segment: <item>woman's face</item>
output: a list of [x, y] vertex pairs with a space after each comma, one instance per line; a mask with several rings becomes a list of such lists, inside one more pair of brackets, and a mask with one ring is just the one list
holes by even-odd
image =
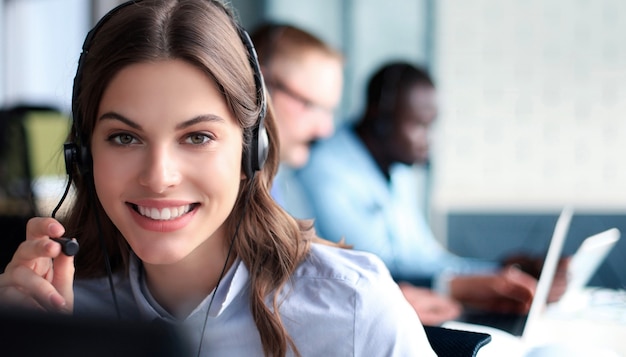
[[134, 64], [126, 67], [115, 75], [103, 95], [99, 108], [92, 140], [93, 170], [97, 194], [106, 212], [140, 259], [149, 264], [170, 264], [186, 259], [206, 260], [223, 255], [226, 236], [224, 223], [234, 206], [241, 180], [245, 178], [241, 168], [242, 150], [242, 130], [213, 80], [197, 68], [181, 60], [165, 60], [157, 62]]

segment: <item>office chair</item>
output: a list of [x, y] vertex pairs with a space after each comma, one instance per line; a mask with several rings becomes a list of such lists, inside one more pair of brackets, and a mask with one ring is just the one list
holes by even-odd
[[424, 326], [427, 337], [432, 348], [438, 357], [472, 357], [476, 356], [479, 350], [491, 341], [491, 337], [489, 334], [467, 331], [451, 329], [434, 326]]

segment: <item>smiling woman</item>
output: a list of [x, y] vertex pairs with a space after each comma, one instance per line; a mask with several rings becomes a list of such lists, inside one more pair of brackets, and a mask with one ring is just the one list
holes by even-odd
[[[239, 356], [384, 355], [388, 356], [433, 355], [417, 315], [404, 298], [381, 261], [372, 255], [350, 250], [316, 237], [310, 222], [295, 221], [270, 198], [269, 190], [279, 162], [273, 109], [266, 102], [264, 85], [254, 51], [246, 32], [238, 26], [228, 8], [216, 0], [145, 0], [125, 3], [107, 14], [87, 36], [76, 75], [72, 103], [74, 123], [66, 149], [67, 166], [76, 194], [65, 220], [36, 217], [28, 223], [26, 238], [0, 278], [0, 303], [82, 315], [113, 316], [130, 320], [167, 321], [186, 331], [190, 349], [200, 356]], [[81, 249], [75, 258], [61, 254], [60, 246], [52, 240], [65, 234], [79, 241]]]
[[[104, 92], [99, 108], [91, 146], [95, 187], [105, 212], [126, 239], [132, 250], [143, 262], [146, 270], [150, 264], [169, 264], [179, 262], [195, 250], [194, 258], [199, 262], [187, 260], [186, 265], [201, 267], [206, 259], [217, 262], [225, 260], [225, 251], [220, 248], [228, 246], [230, 234], [224, 224], [237, 198], [241, 181], [246, 178], [241, 168], [242, 152], [242, 129], [213, 80], [194, 66], [182, 60], [161, 60], [127, 66], [116, 74]], [[201, 278], [216, 281], [219, 271], [204, 270]]]

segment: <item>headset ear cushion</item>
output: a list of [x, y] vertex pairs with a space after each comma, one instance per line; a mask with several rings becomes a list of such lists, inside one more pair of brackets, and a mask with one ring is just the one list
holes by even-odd
[[64, 153], [66, 173], [67, 175], [71, 176], [74, 169], [74, 167], [77, 163], [77, 156], [78, 148], [76, 144], [72, 142], [64, 143]]
[[269, 140], [266, 128], [262, 123], [258, 129], [257, 140], [257, 161], [256, 170], [261, 170], [267, 159], [269, 152]]
[[250, 145], [247, 150], [244, 151], [243, 156], [243, 167], [246, 177], [251, 178], [253, 177], [255, 172], [261, 170], [267, 158], [269, 150], [269, 140], [267, 132], [262, 120], [259, 126], [253, 127], [252, 134], [252, 139]]
[[91, 160], [91, 156], [88, 149], [84, 147], [79, 147], [76, 143], [72, 142], [64, 143], [64, 148], [65, 166], [67, 175], [72, 175], [75, 167], [78, 167], [78, 170], [81, 175], [85, 175], [90, 171], [92, 164]]
[[79, 152], [78, 163], [81, 175], [85, 175], [91, 171], [92, 165], [92, 157], [90, 153], [89, 149], [83, 146], [78, 147]]

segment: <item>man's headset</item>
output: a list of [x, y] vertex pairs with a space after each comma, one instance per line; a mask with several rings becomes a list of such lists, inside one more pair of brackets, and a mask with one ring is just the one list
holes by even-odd
[[[90, 172], [92, 167], [92, 160], [90, 151], [84, 140], [80, 124], [83, 119], [78, 108], [78, 101], [81, 90], [81, 86], [83, 66], [96, 34], [108, 20], [122, 9], [140, 2], [142, 0], [135, 0], [122, 3], [103, 16], [87, 35], [83, 44], [76, 74], [74, 80], [72, 98], [72, 111], [74, 139], [64, 144], [64, 152], [66, 171], [71, 181], [76, 169], [79, 175], [84, 176]], [[245, 174], [249, 179], [253, 178], [254, 174], [262, 168], [267, 158], [269, 150], [269, 141], [264, 122], [267, 110], [267, 103], [263, 78], [255, 49], [247, 32], [233, 19], [242, 41], [247, 50], [249, 61], [253, 71], [258, 103], [260, 110], [256, 123], [252, 128], [252, 133], [250, 142], [243, 151], [242, 164]], [[231, 14], [224, 8], [225, 12], [232, 18]], [[219, 6], [223, 8], [222, 4], [216, 2]]]

